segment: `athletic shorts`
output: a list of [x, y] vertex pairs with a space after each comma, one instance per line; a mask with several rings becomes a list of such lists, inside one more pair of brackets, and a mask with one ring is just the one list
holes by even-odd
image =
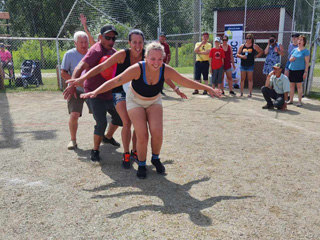
[[134, 108], [147, 108], [152, 105], [158, 104], [162, 105], [162, 99], [161, 94], [157, 99], [148, 101], [146, 100], [142, 100], [137, 97], [136, 97], [132, 91], [131, 87], [129, 87], [126, 96], [126, 103], [127, 111]]
[[212, 69], [212, 76], [210, 80], [210, 83], [213, 84], [218, 85], [216, 84], [221, 84], [222, 82], [223, 70], [223, 66], [218, 69]]
[[71, 98], [68, 102], [68, 110], [70, 115], [73, 111], [74, 112], [80, 113], [80, 116], [82, 116], [83, 105], [85, 101], [88, 107], [90, 115], [92, 113], [91, 109], [88, 104], [86, 100], [87, 99], [84, 99], [80, 98], [80, 94], [82, 93], [76, 92], [77, 97], [76, 99], [73, 95]]
[[112, 93], [114, 106], [116, 106], [119, 102], [124, 101], [126, 101], [126, 93], [123, 91], [119, 92]]
[[303, 82], [303, 78], [304, 70], [289, 70], [289, 81], [293, 83], [299, 83]]
[[209, 61], [196, 61], [195, 66], [195, 77], [194, 75], [195, 80], [201, 80], [201, 73], [203, 76], [203, 80], [206, 81], [208, 80], [209, 70]]

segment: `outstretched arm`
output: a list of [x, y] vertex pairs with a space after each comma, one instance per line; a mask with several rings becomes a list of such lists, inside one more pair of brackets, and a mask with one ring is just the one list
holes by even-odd
[[184, 93], [180, 91], [179, 87], [174, 84], [170, 79], [165, 79], [165, 82], [178, 94], [181, 98], [186, 99], [187, 99], [187, 97]]
[[80, 20], [83, 26], [84, 30], [87, 34], [89, 39], [90, 46], [94, 45], [95, 43], [94, 39], [90, 33], [87, 26], [87, 20], [84, 14], [81, 13], [80, 16]]
[[221, 90], [219, 89], [214, 89], [208, 86], [189, 79], [180, 74], [170, 66], [166, 66], [165, 72], [165, 76], [166, 80], [168, 78], [182, 86], [193, 89], [207, 90], [209, 93], [211, 97], [214, 97], [215, 96], [220, 98], [221, 96]]
[[83, 94], [81, 94], [81, 98], [93, 98], [97, 96], [97, 95], [101, 93], [106, 92], [114, 88], [122, 85], [132, 80], [138, 79], [140, 75], [140, 68], [138, 64], [134, 64], [125, 70], [124, 72], [117, 76], [109, 80], [103, 84], [95, 90], [94, 91]]

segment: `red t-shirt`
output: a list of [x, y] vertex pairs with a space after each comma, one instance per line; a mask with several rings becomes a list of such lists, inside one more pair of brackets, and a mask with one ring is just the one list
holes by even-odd
[[167, 58], [168, 54], [172, 53], [170, 52], [170, 48], [169, 45], [165, 42], [160, 44], [164, 47], [164, 50], [166, 55], [163, 60], [164, 63], [168, 63], [167, 62], [168, 56]]
[[216, 49], [218, 48], [213, 48], [210, 50], [209, 57], [212, 58], [211, 65], [212, 70], [217, 69], [221, 68], [222, 64], [222, 59], [225, 58], [225, 54], [223, 49], [222, 48]]
[[[103, 56], [110, 55], [114, 54], [117, 51], [114, 49], [108, 50], [104, 48], [100, 42], [97, 42], [92, 46], [82, 60], [84, 62], [88, 64], [89, 66], [89, 70], [94, 67], [98, 65], [100, 60]], [[100, 75], [102, 74], [97, 74], [97, 75], [91, 78], [87, 79], [84, 83], [84, 88], [85, 92], [89, 92], [95, 90], [105, 82], [107, 81]], [[111, 90], [100, 94], [96, 97], [105, 100], [112, 100], [112, 92]]]

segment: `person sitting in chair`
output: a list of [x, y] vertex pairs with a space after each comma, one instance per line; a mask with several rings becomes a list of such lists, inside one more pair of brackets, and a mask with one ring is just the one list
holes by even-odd
[[0, 55], [2, 67], [2, 76], [3, 80], [5, 77], [3, 68], [8, 68], [10, 77], [14, 76], [13, 75], [13, 69], [12, 58], [11, 53], [7, 50], [5, 49], [5, 45], [2, 43], [0, 43]]

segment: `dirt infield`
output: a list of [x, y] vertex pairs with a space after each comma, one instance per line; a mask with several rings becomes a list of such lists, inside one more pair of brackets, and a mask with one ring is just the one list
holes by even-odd
[[[304, 99], [304, 107], [289, 106], [289, 111], [263, 110], [264, 99], [258, 91], [254, 92], [252, 99], [226, 96], [220, 100], [201, 95], [193, 96], [190, 89], [182, 89], [189, 95], [189, 100], [181, 100], [170, 90], [164, 92], [168, 95], [163, 99], [164, 109], [164, 139], [161, 157], [167, 169], [167, 176], [158, 176], [150, 163], [150, 149], [148, 156], [148, 179], [138, 180], [135, 175], [137, 166], [130, 170], [121, 169], [122, 148], [101, 145], [101, 164], [92, 164], [89, 159], [94, 121], [85, 108], [79, 125], [78, 138], [79, 147], [75, 152], [66, 149], [69, 140], [67, 107], [60, 92], [28, 92], [0, 94], [0, 157], [0, 239], [194, 239], [320, 239], [320, 190], [319, 186], [320, 178], [320, 102]], [[119, 129], [114, 136], [120, 141]]]

